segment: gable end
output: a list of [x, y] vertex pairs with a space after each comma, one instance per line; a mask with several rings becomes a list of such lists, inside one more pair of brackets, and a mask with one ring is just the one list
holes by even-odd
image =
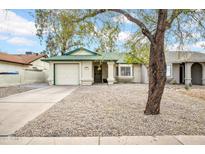
[[90, 55], [88, 56], [95, 55], [101, 55], [99, 53], [95, 52], [92, 51], [84, 48], [78, 48], [76, 49], [68, 52], [64, 55]]

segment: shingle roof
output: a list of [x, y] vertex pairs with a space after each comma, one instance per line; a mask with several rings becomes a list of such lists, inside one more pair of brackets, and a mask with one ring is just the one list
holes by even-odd
[[198, 52], [188, 51], [170, 51], [166, 53], [166, 59], [167, 63], [175, 63], [190, 62], [205, 62], [205, 53]]
[[0, 61], [10, 62], [15, 63], [26, 65], [28, 65], [32, 62], [40, 58], [45, 57], [46, 57], [46, 55], [38, 54], [34, 54], [24, 55], [26, 54], [22, 55], [24, 54], [18, 55], [16, 55], [4, 53], [0, 53]]

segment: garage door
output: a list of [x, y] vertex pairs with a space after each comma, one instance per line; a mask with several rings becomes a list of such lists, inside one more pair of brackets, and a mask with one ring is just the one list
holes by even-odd
[[55, 64], [55, 85], [78, 85], [79, 83], [79, 64]]

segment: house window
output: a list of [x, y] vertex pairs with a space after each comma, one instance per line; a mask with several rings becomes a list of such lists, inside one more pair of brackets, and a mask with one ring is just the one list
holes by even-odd
[[171, 76], [171, 65], [167, 65], [166, 76], [169, 77]]
[[129, 66], [121, 66], [120, 68], [120, 72], [121, 76], [131, 76], [131, 67]]

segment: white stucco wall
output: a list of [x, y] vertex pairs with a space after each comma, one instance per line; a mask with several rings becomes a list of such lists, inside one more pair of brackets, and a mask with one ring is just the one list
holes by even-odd
[[148, 83], [149, 82], [148, 75], [148, 71], [146, 66], [145, 65], [141, 65], [141, 83]]
[[141, 72], [142, 74], [141, 69], [141, 65], [137, 64], [134, 64], [133, 67], [133, 75], [134, 77], [133, 82], [140, 83], [141, 81], [141, 75], [142, 77]]
[[[6, 62], [0, 61], [0, 72], [18, 72], [18, 74], [0, 74], [0, 87], [12, 86], [22, 84], [28, 83], [41, 82], [46, 82], [47, 74], [48, 69], [44, 69], [44, 71], [30, 71], [26, 69], [31, 69], [36, 64], [40, 64], [43, 62], [39, 61], [35, 63], [31, 66], [27, 65], [23, 65], [19, 64]], [[43, 63], [45, 63], [44, 61]]]
[[93, 75], [93, 68], [92, 61], [82, 61], [81, 64], [81, 78], [82, 76], [81, 80], [81, 84], [84, 85], [90, 85], [92, 84], [94, 80]]
[[53, 75], [54, 71], [53, 73], [54, 69], [54, 63], [52, 62], [47, 63], [49, 64], [49, 68], [47, 82], [48, 80], [49, 85], [53, 85], [54, 83], [54, 73]]
[[37, 60], [36, 60], [31, 63], [32, 65], [28, 67], [31, 68], [36, 67], [36, 68], [44, 70], [48, 70], [49, 68], [49, 63], [42, 61], [42, 60], [46, 58], [41, 58]]
[[23, 82], [25, 83], [29, 83], [42, 82], [46, 82], [47, 80], [46, 81], [47, 72], [43, 71], [39, 71], [25, 70], [24, 73], [24, 77]]
[[23, 70], [28, 66], [12, 63], [11, 63], [0, 61], [0, 72], [16, 72], [19, 74], [0, 74], [0, 87], [8, 86], [17, 85], [23, 82]]
[[3, 72], [7, 72], [18, 71], [22, 71], [20, 70], [24, 69], [29, 67], [27, 65], [23, 65], [19, 64], [6, 62], [0, 61], [0, 71]]
[[82, 49], [76, 52], [70, 54], [72, 55], [93, 55], [93, 54]]
[[180, 74], [180, 64], [172, 64], [172, 74], [171, 78], [173, 78], [176, 82], [177, 83], [179, 84], [180, 83], [180, 79], [179, 76], [180, 78], [179, 72]]

